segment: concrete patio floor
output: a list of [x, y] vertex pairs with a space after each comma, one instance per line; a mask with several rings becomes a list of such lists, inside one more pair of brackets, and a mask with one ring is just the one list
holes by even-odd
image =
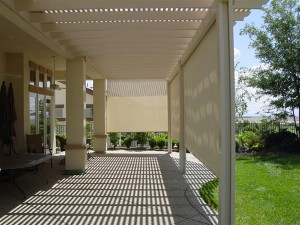
[[[175, 224], [182, 225], [205, 224], [217, 224], [217, 214], [208, 207], [199, 196], [198, 189], [203, 183], [214, 178], [213, 174], [191, 154], [187, 154], [187, 172], [183, 175], [178, 171], [179, 161], [178, 153], [169, 154], [163, 151], [109, 151], [105, 154], [93, 154], [93, 158], [89, 158], [88, 167], [85, 175], [75, 175], [71, 176], [63, 175], [64, 167], [57, 162], [64, 156], [54, 156], [54, 169], [47, 165], [40, 166], [38, 176], [27, 170], [16, 182], [21, 186], [27, 195], [27, 199], [23, 199], [21, 194], [13, 184], [0, 182], [0, 225], [12, 225], [22, 224], [31, 225], [35, 224], [48, 225], [82, 225], [104, 224], [111, 225], [150, 225], [155, 224], [166, 225]], [[40, 177], [45, 177], [49, 180], [48, 184]]]

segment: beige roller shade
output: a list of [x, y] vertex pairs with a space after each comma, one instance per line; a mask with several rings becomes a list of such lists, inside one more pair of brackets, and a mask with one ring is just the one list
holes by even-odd
[[171, 82], [170, 86], [171, 98], [171, 134], [172, 138], [179, 140], [179, 126], [180, 122], [179, 105], [179, 82], [178, 73]]
[[138, 132], [161, 131], [167, 131], [167, 101], [166, 80], [108, 80], [107, 87], [107, 132]]
[[220, 104], [219, 89], [220, 85], [219, 80], [218, 66], [217, 31], [216, 24], [213, 24], [212, 26], [183, 68], [184, 72], [185, 102], [185, 113], [184, 117], [185, 125], [185, 140], [187, 149], [192, 152], [218, 176], [220, 173], [220, 117], [219, 112]]

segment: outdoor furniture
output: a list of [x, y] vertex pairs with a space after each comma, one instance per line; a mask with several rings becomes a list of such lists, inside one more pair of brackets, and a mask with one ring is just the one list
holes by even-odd
[[[42, 138], [41, 134], [28, 134], [30, 135], [26, 135], [27, 139], [27, 149], [28, 153], [41, 154], [46, 154], [45, 148], [43, 146], [42, 142]], [[49, 149], [50, 155], [52, 155], [52, 149]], [[51, 159], [51, 167], [53, 167], [52, 158]]]
[[[22, 194], [25, 199], [26, 195], [22, 188], [16, 183], [16, 179], [18, 175], [22, 173], [23, 170], [27, 168], [34, 168], [35, 174], [37, 170], [37, 165], [38, 165], [47, 161], [50, 160], [52, 161], [52, 157], [51, 155], [39, 154], [26, 154], [22, 155], [10, 156], [1, 157], [0, 160], [0, 171], [1, 173], [8, 172], [9, 176], [4, 176], [4, 180], [11, 180], [12, 182], [18, 189]], [[47, 179], [43, 177], [46, 181], [48, 183]]]

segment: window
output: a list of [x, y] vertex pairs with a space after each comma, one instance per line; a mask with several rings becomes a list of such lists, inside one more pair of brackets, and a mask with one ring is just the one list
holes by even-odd
[[86, 108], [86, 118], [93, 118], [93, 108]]
[[30, 69], [30, 85], [36, 85], [36, 71], [32, 69]]
[[30, 97], [29, 102], [30, 100], [30, 106], [29, 111], [30, 115], [29, 119], [30, 125], [30, 132], [33, 134], [41, 134], [44, 146], [47, 148], [51, 147], [51, 120], [50, 122], [51, 116], [51, 99], [54, 93], [46, 88], [50, 88], [52, 83], [52, 78], [53, 72], [29, 60], [30, 76], [29, 85]]
[[55, 110], [55, 114], [56, 118], [63, 118], [63, 108], [56, 108]]
[[40, 73], [39, 74], [39, 87], [44, 88], [44, 74]]
[[46, 86], [49, 90], [51, 88], [52, 82], [52, 77], [48, 75], [47, 76], [47, 85]]

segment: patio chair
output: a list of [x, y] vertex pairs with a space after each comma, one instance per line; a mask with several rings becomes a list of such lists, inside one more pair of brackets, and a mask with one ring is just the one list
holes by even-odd
[[[46, 150], [43, 146], [42, 142], [42, 138], [41, 134], [28, 134], [30, 135], [26, 135], [27, 139], [27, 149], [28, 153], [35, 154], [46, 154]], [[48, 149], [51, 155], [52, 155], [52, 149]], [[51, 167], [53, 167], [52, 158], [51, 159]]]
[[[56, 138], [58, 141], [60, 145], [61, 152], [64, 151], [65, 151], [65, 146], [67, 143], [66, 144], [66, 139], [64, 137], [60, 136], [57, 135]], [[65, 163], [65, 156], [60, 162], [61, 165], [64, 165]]]

